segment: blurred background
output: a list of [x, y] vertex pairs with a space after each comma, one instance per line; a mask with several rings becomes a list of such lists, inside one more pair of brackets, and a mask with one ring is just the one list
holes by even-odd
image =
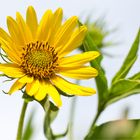
[[[90, 17], [90, 21], [93, 22], [100, 18], [101, 21], [106, 22], [106, 26], [107, 30], [117, 29], [113, 32], [105, 39], [114, 42], [114, 44], [107, 47], [103, 48], [105, 56], [102, 64], [105, 69], [109, 83], [113, 75], [117, 72], [121, 65], [123, 60], [132, 44], [140, 24], [140, 0], [116, 0], [118, 1], [110, 0], [105, 0], [107, 1], [99, 0], [37, 0], [13, 0], [11, 1], [7, 0], [1, 1], [0, 8], [0, 26], [6, 30], [7, 30], [6, 23], [6, 17], [9, 15], [15, 17], [16, 10], [20, 12], [25, 16], [26, 10], [29, 5], [33, 5], [37, 12], [39, 20], [40, 19], [45, 10], [48, 9], [56, 10], [58, 7], [62, 7], [64, 11], [64, 17], [66, 18], [75, 15], [79, 16], [81, 21], [84, 22], [86, 21], [87, 17]], [[18, 92], [10, 96], [3, 93], [2, 90], [7, 91], [12, 83], [1, 83], [5, 79], [1, 77], [0, 84], [0, 139], [7, 140], [15, 140], [20, 111], [22, 106], [22, 93]], [[96, 112], [97, 104], [97, 95], [94, 95], [90, 97], [77, 97], [76, 108], [74, 123], [74, 140], [81, 140], [86, 134], [88, 130]], [[102, 114], [98, 121], [98, 125], [99, 124], [112, 120], [118, 119], [122, 117], [122, 113], [127, 106], [129, 109], [128, 118], [140, 118], [140, 95], [135, 95], [124, 99], [112, 105], [105, 110]], [[33, 140], [45, 140], [43, 133], [43, 127], [44, 111], [40, 105], [36, 102], [31, 102], [27, 111], [26, 120], [30, 112], [35, 109], [34, 121], [35, 134]], [[70, 114], [70, 107], [72, 98], [63, 97], [63, 105], [60, 110], [59, 114], [57, 118], [54, 122], [52, 126], [54, 132], [59, 133], [64, 131], [67, 127]], [[90, 86], [95, 88], [94, 78], [89, 80], [85, 80], [81, 82], [81, 85], [85, 85]], [[130, 74], [140, 71], [140, 59], [138, 59]], [[116, 43], [118, 44], [114, 45]]]

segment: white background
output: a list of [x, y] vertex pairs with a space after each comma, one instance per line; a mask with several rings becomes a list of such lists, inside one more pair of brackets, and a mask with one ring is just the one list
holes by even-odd
[[[100, 16], [105, 15], [109, 30], [115, 27], [118, 27], [118, 31], [112, 37], [114, 42], [118, 41], [122, 42], [118, 46], [107, 49], [105, 51], [114, 55], [114, 58], [105, 57], [103, 62], [103, 66], [105, 67], [109, 82], [111, 78], [119, 68], [133, 41], [139, 27], [140, 19], [140, 1], [138, 0], [75, 0], [10, 0], [1, 0], [0, 7], [0, 26], [6, 30], [6, 17], [9, 15], [15, 17], [16, 11], [20, 11], [24, 16], [26, 9], [30, 4], [34, 6], [38, 14], [39, 19], [44, 11], [49, 8], [54, 10], [59, 7], [63, 7], [65, 18], [74, 15], [81, 16], [85, 16], [89, 14], [93, 15], [93, 20]], [[2, 83], [2, 77], [0, 83], [0, 140], [15, 140], [17, 125], [22, 104], [21, 94], [22, 93], [18, 92], [10, 96], [3, 94], [2, 90], [8, 91], [11, 84], [7, 83]], [[82, 140], [86, 133], [95, 114], [97, 105], [97, 95], [90, 97], [79, 97], [77, 102], [76, 111], [75, 126], [74, 124], [75, 131], [74, 135], [76, 140]], [[140, 102], [140, 95], [135, 95], [122, 100], [114, 104], [107, 108], [98, 120], [98, 124], [100, 124], [107, 121], [121, 118], [122, 111], [126, 107], [130, 107], [129, 118], [140, 118], [140, 108], [139, 110]], [[34, 124], [36, 132], [35, 136], [32, 140], [45, 140], [43, 133], [43, 121], [44, 111], [38, 103], [34, 102], [29, 105], [28, 114], [35, 106], [36, 110], [36, 113], [34, 117]], [[55, 132], [63, 132], [65, 129], [68, 122], [69, 114], [70, 103], [71, 99], [63, 98], [63, 105], [60, 111], [59, 115], [57, 119], [53, 124], [53, 128]], [[131, 72], [131, 74], [140, 70], [140, 59], [139, 59], [135, 66]], [[82, 84], [86, 84], [95, 88], [96, 88], [92, 78], [92, 80], [82, 82]]]

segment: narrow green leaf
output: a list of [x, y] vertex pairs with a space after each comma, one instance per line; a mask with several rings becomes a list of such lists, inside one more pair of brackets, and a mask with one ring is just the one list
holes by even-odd
[[137, 80], [140, 79], [140, 72], [139, 72], [135, 74], [131, 77], [129, 79], [133, 80]]
[[121, 67], [120, 69], [114, 77], [112, 81], [112, 83], [115, 83], [117, 80], [125, 78], [128, 73], [135, 62], [137, 58], [137, 53], [139, 48], [140, 36], [140, 30], [139, 30], [135, 40], [126, 58], [124, 61], [124, 62]]
[[140, 93], [140, 80], [123, 79], [122, 79], [119, 80], [115, 83], [113, 84], [110, 90], [110, 96], [108, 98], [108, 104], [110, 104], [123, 98], [134, 94]]
[[[99, 101], [99, 105], [106, 97], [108, 92], [108, 88], [107, 81], [105, 74], [101, 66], [100, 65], [101, 59], [102, 61], [102, 56], [100, 56], [100, 57], [95, 60], [94, 60], [90, 62], [91, 66], [97, 69], [99, 73], [99, 75], [95, 78], [98, 90]], [[93, 41], [93, 40], [89, 34], [87, 34], [83, 43], [85, 50], [86, 51], [99, 51], [95, 45]]]
[[85, 138], [84, 140], [131, 140], [129, 139], [137, 140], [132, 138], [137, 138], [133, 136], [135, 135], [134, 134], [140, 122], [140, 120], [130, 120], [122, 119], [124, 120], [119, 120], [105, 123], [99, 126], [98, 126], [94, 129], [94, 133], [91, 135]]

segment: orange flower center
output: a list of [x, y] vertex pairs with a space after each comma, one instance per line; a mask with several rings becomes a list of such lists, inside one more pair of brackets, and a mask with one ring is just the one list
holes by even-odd
[[55, 51], [54, 47], [51, 46], [47, 43], [37, 41], [36, 43], [30, 43], [26, 45], [23, 49], [23, 52], [21, 58], [22, 61], [20, 67], [21, 65], [21, 69], [22, 68], [26, 75], [33, 76], [34, 78], [43, 79], [49, 78], [50, 76], [54, 75], [56, 71], [58, 71], [57, 65], [58, 67], [57, 59], [58, 61], [57, 53]]

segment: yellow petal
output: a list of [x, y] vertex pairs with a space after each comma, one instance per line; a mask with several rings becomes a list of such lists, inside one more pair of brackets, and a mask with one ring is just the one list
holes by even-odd
[[20, 84], [21, 83], [31, 83], [33, 81], [33, 77], [30, 77], [26, 75], [22, 77], [19, 79]]
[[54, 36], [54, 40], [53, 43], [54, 41], [54, 46], [59, 47], [62, 45], [63, 45], [68, 41], [70, 37], [78, 22], [78, 18], [76, 16], [72, 16], [74, 17], [69, 18], [60, 28], [57, 32], [55, 38]]
[[55, 12], [53, 18], [53, 24], [52, 29], [51, 33], [52, 31], [51, 35], [50, 33], [49, 44], [52, 45], [52, 40], [53, 42], [54, 37], [56, 34], [56, 33], [60, 27], [62, 22], [63, 12], [61, 8], [58, 8]]
[[31, 6], [29, 6], [27, 10], [26, 17], [26, 22], [30, 29], [32, 33], [32, 36], [35, 38], [37, 30], [38, 25], [37, 16], [35, 11], [33, 7]]
[[62, 106], [62, 101], [60, 95], [54, 86], [50, 83], [48, 83], [48, 86], [47, 90], [48, 88], [48, 93], [49, 95], [57, 106], [59, 107]]
[[8, 94], [11, 94], [16, 91], [22, 89], [22, 88], [25, 84], [26, 83], [21, 83], [17, 80], [12, 86], [9, 91]]
[[26, 91], [29, 96], [32, 96], [38, 91], [39, 87], [39, 81], [37, 80], [35, 80], [31, 83], [27, 83], [26, 87]]
[[20, 61], [20, 57], [19, 57], [21, 52], [20, 52], [16, 49], [15, 45], [8, 42], [2, 38], [0, 38], [0, 41], [1, 47], [7, 55], [10, 60], [15, 63], [19, 64], [21, 60]]
[[39, 101], [43, 100], [46, 96], [48, 90], [47, 86], [45, 82], [40, 82], [39, 85], [39, 90], [35, 93], [37, 94], [34, 94], [35, 99]]
[[9, 32], [11, 36], [11, 37], [15, 43], [21, 46], [23, 46], [25, 42], [24, 43], [24, 38], [21, 32], [20, 31], [19, 27], [15, 20], [11, 17], [7, 17], [7, 24]]
[[39, 24], [39, 26], [37, 32], [37, 39], [39, 39], [41, 41], [46, 41], [48, 39], [51, 32], [52, 25], [53, 23], [53, 19], [52, 21], [53, 17], [53, 14], [51, 10], [47, 10], [43, 16]]
[[93, 89], [88, 87], [83, 87], [69, 82], [65, 80], [61, 77], [59, 76], [55, 76], [55, 77], [51, 79], [55, 86], [59, 88], [61, 90], [67, 93], [68, 94], [73, 95], [88, 96], [96, 93], [97, 92]]
[[12, 42], [12, 40], [10, 36], [1, 28], [0, 29], [0, 37], [10, 43]]
[[0, 71], [2, 72], [6, 75], [13, 78], [17, 78], [21, 77], [25, 75], [22, 71], [18, 66], [19, 65], [13, 64], [0, 64]]
[[89, 62], [90, 61], [94, 59], [100, 55], [100, 53], [96, 51], [89, 51], [87, 52], [83, 52], [85, 53], [78, 54], [71, 56], [70, 56], [60, 59], [59, 66], [62, 67], [60, 66], [65, 67], [79, 66]]
[[98, 74], [98, 72], [95, 68], [86, 66], [80, 66], [78, 67], [69, 67], [61, 68], [60, 72], [59, 73], [63, 75], [64, 76], [65, 76], [76, 79], [89, 79], [97, 76]]
[[31, 32], [29, 28], [22, 17], [18, 11], [16, 14], [17, 25], [18, 23], [19, 28], [21, 33], [24, 38], [24, 41], [26, 44], [32, 41], [33, 41]]
[[87, 30], [88, 29], [84, 26], [82, 26], [76, 30], [71, 37], [68, 42], [65, 46], [62, 47], [64, 48], [58, 48], [58, 52], [61, 57], [62, 57], [67, 54], [69, 53], [81, 45], [84, 38], [86, 34]]

